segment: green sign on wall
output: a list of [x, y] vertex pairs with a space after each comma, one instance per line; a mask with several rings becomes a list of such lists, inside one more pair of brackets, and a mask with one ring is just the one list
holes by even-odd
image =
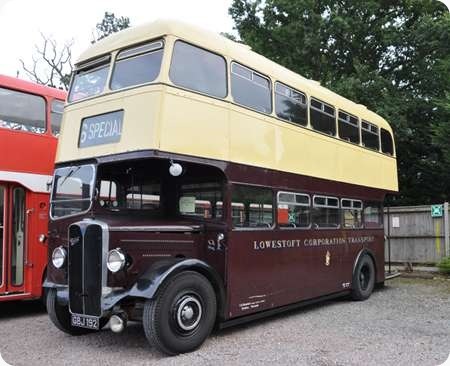
[[443, 215], [443, 205], [431, 205], [431, 217], [436, 217], [436, 218], [444, 216]]

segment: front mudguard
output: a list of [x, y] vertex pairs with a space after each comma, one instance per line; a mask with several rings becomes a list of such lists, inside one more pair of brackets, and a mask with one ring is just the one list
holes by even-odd
[[[153, 299], [156, 295], [159, 288], [167, 279], [176, 274], [186, 270], [190, 270], [198, 272], [205, 276], [211, 283], [215, 291], [217, 297], [218, 313], [222, 318], [225, 314], [225, 292], [223, 282], [216, 270], [203, 261], [196, 259], [171, 259], [157, 262], [150, 267], [136, 282], [133, 286], [128, 289], [123, 289], [115, 290], [102, 297], [102, 312], [108, 312], [121, 301], [126, 298], [132, 298]], [[67, 305], [69, 301], [69, 295], [68, 286], [54, 283], [46, 280], [43, 286], [46, 288], [54, 288], [57, 292], [57, 302], [62, 305]]]
[[47, 279], [44, 280], [43, 287], [45, 289], [56, 289], [57, 295], [57, 303], [64, 306], [68, 305], [69, 301], [69, 297], [68, 286], [66, 285], [59, 284], [52, 282]]
[[126, 290], [120, 290], [114, 291], [103, 298], [103, 310], [110, 310], [122, 300], [128, 297], [148, 299], [153, 299], [156, 295], [159, 288], [167, 279], [176, 274], [186, 270], [190, 270], [198, 272], [205, 276], [211, 283], [216, 293], [218, 306], [218, 313], [224, 316], [225, 304], [225, 292], [223, 282], [216, 270], [203, 261], [196, 259], [171, 259], [157, 262], [150, 267], [136, 282], [132, 287]]

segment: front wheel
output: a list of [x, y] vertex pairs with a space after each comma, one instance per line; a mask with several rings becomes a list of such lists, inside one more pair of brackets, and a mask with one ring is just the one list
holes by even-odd
[[[68, 334], [76, 336], [78, 335], [82, 335], [94, 332], [93, 330], [85, 329], [86, 328], [73, 327], [71, 324], [71, 315], [68, 306], [63, 306], [57, 303], [57, 293], [56, 289], [49, 289], [47, 293], [46, 299], [46, 303], [47, 311], [49, 315], [50, 319], [57, 328], [62, 331]], [[100, 319], [100, 328], [106, 324], [106, 319]]]
[[191, 271], [187, 271], [176, 275], [165, 283], [159, 291], [155, 299], [147, 300], [144, 306], [143, 319], [143, 326], [146, 337], [150, 344], [163, 353], [171, 355], [193, 351], [200, 346], [211, 332], [215, 323], [217, 306], [215, 293], [210, 283], [203, 275]]
[[375, 267], [372, 258], [368, 255], [364, 253], [358, 261], [353, 275], [352, 290], [351, 295], [353, 300], [359, 300], [357, 301], [365, 300], [369, 298], [374, 288], [375, 282]]

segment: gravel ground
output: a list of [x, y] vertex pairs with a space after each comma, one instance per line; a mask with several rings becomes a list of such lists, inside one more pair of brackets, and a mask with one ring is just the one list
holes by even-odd
[[450, 354], [450, 279], [425, 280], [400, 278], [387, 282], [385, 288], [378, 290], [366, 302], [352, 302], [345, 299], [327, 302], [214, 333], [197, 352], [175, 357], [165, 357], [148, 347], [140, 324], [132, 323], [123, 333], [118, 335], [106, 330], [99, 333], [80, 337], [71, 337], [60, 332], [51, 324], [39, 303], [28, 302], [0, 304], [0, 353], [6, 362], [12, 365], [108, 365], [112, 364], [147, 365], [151, 364], [166, 365], [256, 365], [269, 364], [322, 365], [440, 365]]

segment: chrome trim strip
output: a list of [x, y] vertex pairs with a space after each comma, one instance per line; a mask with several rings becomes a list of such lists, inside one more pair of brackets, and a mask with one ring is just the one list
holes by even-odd
[[119, 241], [125, 243], [131, 242], [142, 243], [160, 243], [179, 244], [192, 244], [195, 242], [192, 240], [148, 240], [142, 239], [144, 240], [134, 239], [123, 239]]
[[116, 226], [110, 227], [110, 231], [122, 231], [129, 232], [133, 231], [140, 232], [188, 232], [198, 231], [200, 228], [200, 226], [186, 226], [168, 225], [166, 226]]
[[[72, 223], [69, 227], [73, 225], [83, 226], [92, 225], [90, 224], [99, 225], [102, 229], [102, 277], [101, 282], [102, 286], [101, 295], [101, 313], [100, 317], [103, 317], [104, 299], [103, 293], [107, 293], [109, 289], [107, 286], [107, 270], [106, 263], [109, 246], [109, 235], [108, 226], [105, 222], [89, 219], [84, 219], [84, 220]], [[82, 267], [82, 289], [84, 293], [84, 263], [83, 261]], [[82, 239], [83, 260], [84, 261], [84, 233], [83, 230], [80, 230], [82, 235], [81, 241]], [[83, 297], [83, 310], [84, 314], [79, 315], [85, 315], [85, 301]], [[69, 303], [69, 313], [74, 314], [70, 308], [70, 300]], [[68, 275], [68, 279], [67, 283], [69, 284], [69, 272]], [[70, 254], [70, 250], [68, 250], [68, 257]]]
[[6, 292], [4, 293], [0, 293], [0, 297], [5, 297], [3, 298], [10, 297], [10, 298], [17, 297], [28, 296], [32, 294], [28, 292], [26, 293], [10, 293]]
[[109, 245], [109, 235], [108, 226], [105, 222], [94, 220], [89, 219], [85, 219], [81, 222], [89, 224], [94, 224], [99, 225], [102, 229], [102, 264], [101, 262], [102, 268], [102, 278], [101, 285], [102, 283], [101, 298], [101, 313], [100, 317], [103, 316], [104, 302], [104, 298], [103, 294], [108, 292], [107, 283], [107, 269], [106, 262], [108, 253]]

